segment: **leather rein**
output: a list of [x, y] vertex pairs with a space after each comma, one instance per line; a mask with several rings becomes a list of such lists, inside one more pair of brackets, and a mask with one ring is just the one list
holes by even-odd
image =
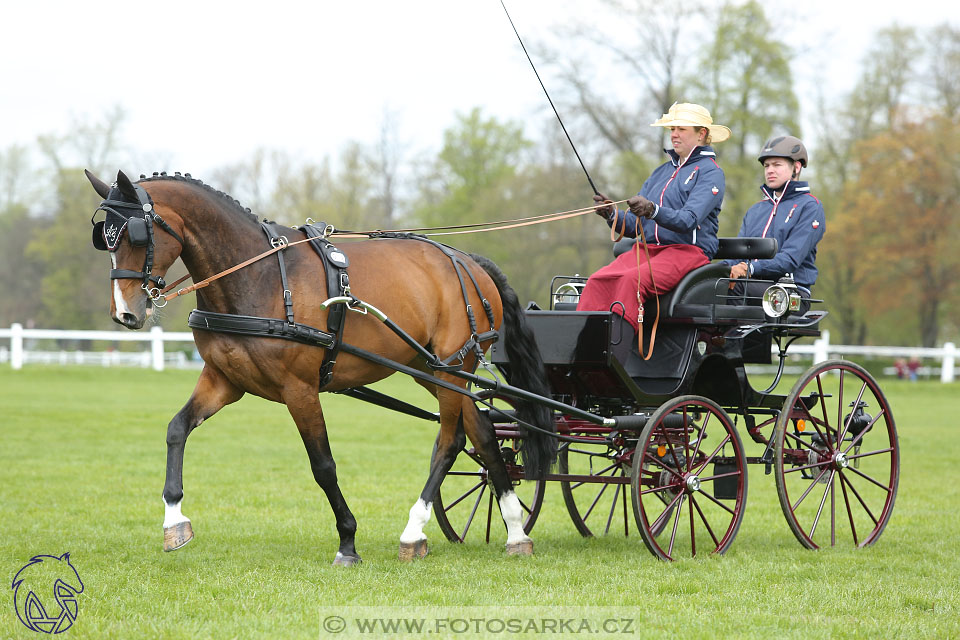
[[[639, 245], [642, 245], [648, 267], [656, 305], [656, 310], [652, 327], [648, 352], [644, 354], [643, 342], [644, 304], [640, 293], [639, 280], [637, 288], [638, 314], [638, 350], [644, 361], [648, 361], [652, 357], [660, 315], [659, 297], [644, 230], [639, 216], [635, 216], [635, 237], [639, 236], [640, 242], [634, 244], [634, 251], [637, 262], [638, 274], [641, 266]], [[615, 206], [611, 227], [611, 240], [615, 243], [624, 237], [626, 230], [626, 217], [624, 216], [621, 222], [619, 231], [617, 231], [617, 224], [620, 219], [619, 211]]]

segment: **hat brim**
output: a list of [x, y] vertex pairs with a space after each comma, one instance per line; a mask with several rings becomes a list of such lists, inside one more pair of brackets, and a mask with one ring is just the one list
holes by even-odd
[[705, 124], [686, 119], [671, 119], [661, 118], [649, 126], [664, 127], [684, 126], [695, 127], [704, 127], [709, 130], [712, 142], [722, 142], [728, 139], [731, 135], [731, 130], [727, 127], [723, 125], [713, 124]]

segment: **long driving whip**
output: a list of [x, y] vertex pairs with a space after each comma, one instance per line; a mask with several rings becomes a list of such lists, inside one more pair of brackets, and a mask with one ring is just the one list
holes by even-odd
[[585, 166], [547, 90], [523, 42], [505, 5], [504, 0], [500, 0], [502, 6], [526, 56], [557, 118], [564, 133], [580, 164], [595, 195], [600, 195]]

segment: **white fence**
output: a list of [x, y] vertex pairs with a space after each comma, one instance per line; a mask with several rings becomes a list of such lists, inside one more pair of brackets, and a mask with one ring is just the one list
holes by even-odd
[[[0, 339], [10, 339], [9, 350], [0, 343], [0, 362], [10, 362], [13, 369], [20, 369], [25, 363], [96, 364], [104, 366], [149, 366], [160, 372], [168, 365], [180, 368], [198, 366], [181, 351], [165, 353], [165, 343], [193, 343], [192, 332], [166, 332], [156, 325], [147, 333], [128, 331], [89, 331], [25, 329], [19, 324], [13, 324], [10, 329], [0, 329]], [[812, 344], [793, 344], [789, 350], [790, 355], [809, 357], [816, 363], [835, 357], [865, 356], [869, 357], [914, 358], [940, 361], [940, 380], [946, 384], [955, 380], [955, 362], [960, 353], [954, 343], [948, 342], [940, 348], [838, 345], [831, 344], [829, 331], [825, 330]], [[45, 351], [30, 348], [31, 340], [72, 340], [117, 342], [122, 341], [150, 342], [150, 351], [130, 352], [107, 351], [89, 352], [74, 350]]]
[[[26, 363], [69, 364], [95, 364], [105, 366], [133, 366], [150, 367], [161, 372], [168, 365], [182, 368], [196, 365], [181, 351], [166, 353], [165, 343], [190, 343], [192, 349], [193, 332], [166, 332], [157, 325], [145, 334], [132, 331], [98, 331], [27, 329], [16, 323], [8, 329], [0, 329], [0, 339], [9, 338], [9, 350], [0, 343], [0, 362], [9, 361], [13, 369], [18, 370]], [[118, 342], [146, 342], [150, 344], [149, 350], [126, 352], [107, 350], [92, 352], [75, 349], [45, 350], [34, 346], [36, 342], [45, 340], [95, 341]]]

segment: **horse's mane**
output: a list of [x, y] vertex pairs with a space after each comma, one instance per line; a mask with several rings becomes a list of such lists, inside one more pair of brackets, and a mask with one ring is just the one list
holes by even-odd
[[237, 213], [247, 217], [254, 222], [259, 222], [258, 217], [252, 213], [251, 209], [245, 207], [237, 200], [228, 194], [218, 190], [196, 178], [192, 177], [190, 173], [182, 174], [178, 172], [171, 176], [164, 172], [155, 172], [149, 177], [142, 173], [138, 182], [165, 181], [169, 180], [182, 182], [197, 186], [210, 193], [227, 202]]

